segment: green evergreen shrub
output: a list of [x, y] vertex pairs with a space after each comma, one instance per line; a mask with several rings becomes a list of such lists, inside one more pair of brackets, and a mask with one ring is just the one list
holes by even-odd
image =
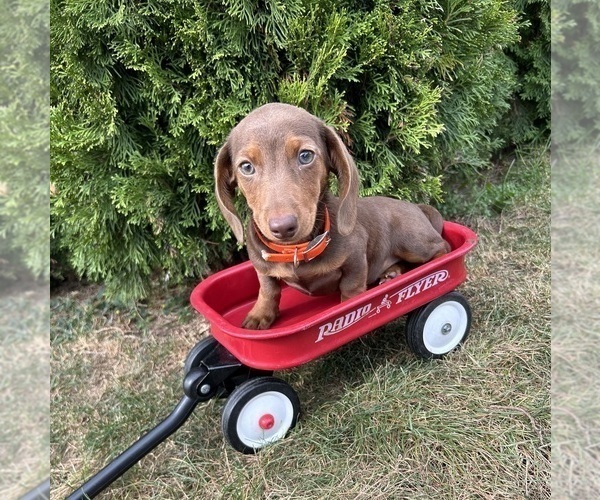
[[49, 97], [48, 93], [49, 77], [48, 57], [49, 53], [49, 15], [47, 3], [36, 0], [23, 0], [16, 2], [2, 0], [0, 4], [3, 14], [0, 21], [0, 139], [0, 276], [14, 276], [28, 273], [36, 277], [49, 278], [49, 246], [48, 242], [49, 222], [48, 189], [49, 183]]
[[583, 0], [573, 1], [559, 0], [552, 3], [553, 30], [552, 35], [552, 88], [553, 142], [555, 146], [576, 144], [584, 142], [598, 144], [598, 135], [600, 131], [600, 87], [598, 83], [600, 76], [600, 59], [597, 52], [600, 41], [600, 4], [591, 0]]
[[517, 76], [518, 86], [515, 98], [512, 104], [512, 111], [507, 115], [504, 134], [511, 143], [519, 144], [525, 141], [547, 137], [550, 131], [551, 121], [550, 103], [551, 85], [551, 19], [550, 2], [546, 0], [516, 0], [515, 7], [520, 15], [519, 42], [509, 46], [508, 53], [517, 66]]
[[516, 88], [514, 65], [503, 50], [517, 41], [517, 14], [503, 0], [408, 0], [404, 2], [335, 0], [242, 0], [188, 1], [157, 0], [145, 3], [81, 0], [57, 0], [52, 3], [52, 178], [58, 192], [52, 199], [53, 227], [57, 248], [66, 251], [76, 272], [106, 282], [108, 293], [136, 299], [148, 293], [148, 278], [156, 270], [173, 279], [200, 274], [231, 256], [236, 246], [213, 198], [213, 157], [231, 128], [252, 109], [267, 102], [280, 101], [302, 106], [336, 128], [352, 150], [361, 173], [363, 195], [384, 194], [420, 201], [442, 199], [444, 169], [451, 165], [481, 165], [504, 142], [494, 134]]

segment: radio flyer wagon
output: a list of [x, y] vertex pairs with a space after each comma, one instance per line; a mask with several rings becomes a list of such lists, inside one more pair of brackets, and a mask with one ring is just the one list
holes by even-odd
[[232, 448], [244, 453], [252, 453], [284, 437], [297, 422], [300, 410], [299, 398], [293, 388], [284, 381], [272, 376], [273, 371], [292, 368], [313, 360], [401, 316], [408, 314], [405, 329], [407, 344], [415, 354], [427, 358], [439, 358], [453, 350], [467, 338], [471, 322], [471, 311], [467, 301], [456, 289], [467, 277], [465, 255], [476, 245], [477, 237], [473, 231], [457, 223], [445, 222], [443, 232], [452, 249], [449, 253], [424, 264], [341, 303], [338, 295], [312, 297], [285, 285], [282, 289], [279, 317], [270, 329], [259, 331], [243, 329], [240, 325], [256, 300], [259, 284], [255, 270], [249, 261], [212, 275], [200, 283], [191, 294], [191, 305], [209, 321], [212, 335], [199, 341], [189, 352], [184, 365], [183, 397], [169, 416], [69, 496], [69, 500], [93, 497], [179, 428], [191, 414], [198, 403], [217, 397], [227, 397], [222, 413], [222, 432]]

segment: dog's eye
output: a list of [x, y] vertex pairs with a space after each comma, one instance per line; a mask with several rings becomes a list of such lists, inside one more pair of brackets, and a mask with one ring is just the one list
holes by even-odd
[[315, 153], [309, 150], [303, 150], [299, 152], [298, 156], [298, 160], [301, 165], [306, 165], [310, 164], [313, 160], [315, 156]]
[[240, 164], [239, 169], [243, 175], [250, 176], [254, 174], [255, 173], [255, 169], [253, 165], [252, 164], [248, 162], [243, 162], [245, 163]]

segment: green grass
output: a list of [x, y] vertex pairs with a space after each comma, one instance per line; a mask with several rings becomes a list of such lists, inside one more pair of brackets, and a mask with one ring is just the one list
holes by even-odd
[[447, 218], [452, 219], [470, 217], [495, 217], [517, 205], [533, 206], [537, 201], [539, 194], [539, 186], [548, 186], [547, 168], [543, 166], [547, 161], [543, 152], [547, 150], [548, 146], [532, 145], [520, 148], [517, 152], [508, 152], [505, 157], [498, 158], [487, 170], [470, 170], [466, 169], [448, 176], [449, 187], [445, 198], [445, 202], [441, 209]]
[[0, 293], [0, 401], [0, 494], [0, 498], [13, 499], [25, 493], [45, 479], [49, 473], [48, 458], [50, 445], [49, 390], [49, 367], [50, 349], [48, 341], [48, 289], [42, 285], [20, 283]]
[[600, 162], [597, 155], [581, 150], [554, 157], [553, 174], [553, 338], [552, 342], [553, 462], [553, 491], [557, 498], [595, 498], [600, 490], [600, 478], [598, 474], [600, 463], [600, 448], [598, 444], [598, 433], [600, 429], [600, 402], [597, 382], [600, 376], [600, 315], [598, 311], [598, 298], [600, 294], [600, 261], [598, 257], [598, 243], [600, 236], [600, 208], [597, 203], [600, 190]]
[[[510, 161], [496, 168], [496, 174], [517, 186], [501, 206], [472, 189], [462, 193], [467, 204], [475, 198], [484, 209], [463, 211], [469, 216], [459, 219], [477, 231], [481, 242], [468, 259], [469, 279], [460, 289], [474, 309], [471, 336], [463, 348], [438, 361], [420, 361], [409, 351], [403, 338], [404, 319], [397, 321], [307, 365], [278, 374], [295, 388], [303, 405], [300, 424], [285, 439], [254, 456], [244, 456], [227, 447], [220, 433], [220, 411], [224, 402], [216, 400], [199, 407], [186, 425], [113, 485], [104, 498], [340, 498], [388, 499], [393, 498], [550, 498], [550, 272], [549, 217], [550, 209], [548, 152], [543, 148], [522, 152], [509, 169]], [[160, 296], [147, 304], [143, 321], [135, 311], [116, 311], [103, 306], [96, 290], [82, 289], [53, 297], [52, 386], [53, 418], [52, 454], [53, 482], [55, 498], [63, 497], [170, 412], [180, 396], [181, 369], [186, 353], [206, 331], [206, 324], [197, 316], [190, 318], [184, 304], [164, 311]], [[190, 290], [178, 290], [185, 301]]]

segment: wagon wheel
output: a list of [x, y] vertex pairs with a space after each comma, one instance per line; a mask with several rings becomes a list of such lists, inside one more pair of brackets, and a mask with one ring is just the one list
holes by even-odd
[[465, 341], [468, 335], [471, 323], [471, 309], [466, 299], [459, 292], [450, 292], [411, 312], [408, 317], [405, 328], [407, 344], [415, 354], [428, 359], [440, 358], [454, 349]]
[[234, 449], [243, 453], [254, 453], [265, 446], [281, 439], [296, 425], [299, 416], [300, 406], [299, 398], [293, 388], [282, 380], [272, 377], [259, 377], [247, 381], [237, 387], [228, 398], [222, 411], [222, 430], [225, 437]]

